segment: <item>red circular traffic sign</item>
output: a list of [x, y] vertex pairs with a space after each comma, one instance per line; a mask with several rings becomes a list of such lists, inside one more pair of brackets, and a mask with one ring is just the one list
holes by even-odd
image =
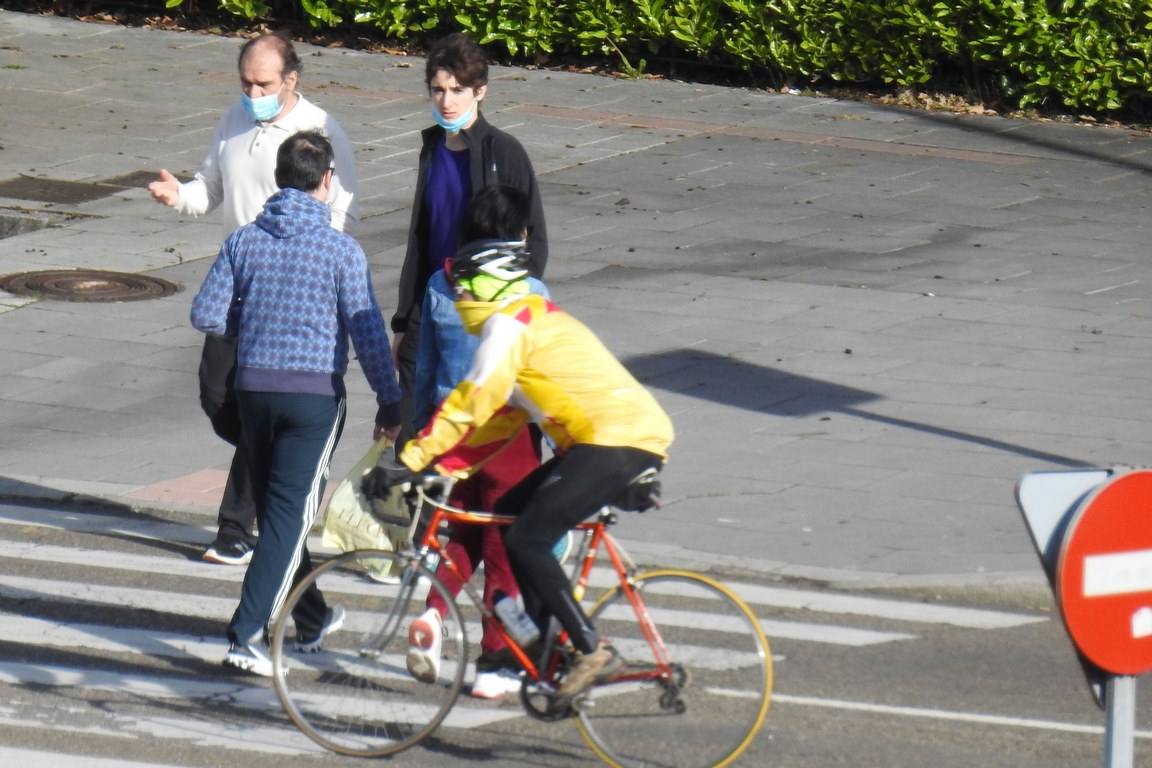
[[1074, 643], [1084, 656], [1105, 671], [1119, 675], [1139, 675], [1152, 669], [1152, 470], [1137, 470], [1118, 476], [1098, 487], [1079, 505], [1064, 535], [1057, 567], [1057, 596], [1067, 629]]

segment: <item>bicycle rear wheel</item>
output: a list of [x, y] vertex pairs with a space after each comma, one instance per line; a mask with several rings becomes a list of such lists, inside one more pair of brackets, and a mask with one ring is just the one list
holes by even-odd
[[[624, 768], [714, 768], [728, 765], [747, 748], [764, 722], [769, 705], [772, 682], [772, 659], [768, 642], [753, 611], [727, 587], [709, 577], [688, 571], [660, 570], [636, 575], [634, 589], [659, 637], [651, 642], [623, 587], [613, 588], [598, 599], [590, 615], [601, 636], [613, 644], [628, 663], [622, 673], [610, 683], [594, 687], [580, 708], [577, 725], [586, 742], [607, 764]], [[662, 642], [670, 666], [657, 663], [657, 650]]]
[[[444, 585], [428, 570], [388, 551], [362, 550], [343, 554], [315, 569], [290, 595], [271, 634], [275, 690], [286, 712], [300, 730], [325, 748], [344, 755], [368, 757], [391, 755], [416, 744], [436, 729], [448, 714], [461, 690], [467, 659], [467, 647], [460, 612]], [[441, 595], [448, 605], [438, 669], [432, 682], [419, 682], [407, 672], [408, 626], [426, 610], [426, 598], [431, 590]], [[314, 583], [322, 589], [330, 605], [342, 605], [347, 613], [342, 629], [325, 638], [322, 650], [314, 653], [297, 652], [291, 612], [307, 588]], [[380, 583], [365, 577], [390, 561], [390, 573], [400, 577], [400, 585]]]

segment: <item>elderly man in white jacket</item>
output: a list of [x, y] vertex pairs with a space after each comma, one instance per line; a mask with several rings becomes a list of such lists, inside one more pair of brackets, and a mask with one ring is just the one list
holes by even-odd
[[[243, 44], [237, 64], [242, 96], [220, 119], [208, 152], [194, 178], [183, 184], [166, 169], [148, 187], [155, 200], [187, 215], [200, 216], [219, 208], [222, 215], [221, 243], [234, 230], [253, 221], [268, 198], [279, 190], [274, 176], [278, 149], [286, 138], [301, 130], [319, 130], [332, 142], [336, 162], [328, 200], [332, 226], [353, 235], [357, 217], [357, 180], [352, 147], [343, 129], [331, 116], [297, 92], [302, 64], [290, 40], [277, 34], [264, 34]], [[255, 540], [255, 503], [253, 499], [247, 458], [242, 447], [238, 414], [230, 382], [235, 363], [234, 339], [209, 335], [205, 343], [200, 368], [201, 404], [219, 436], [237, 447], [219, 512], [217, 537], [202, 555], [207, 562], [241, 565], [250, 561]]]

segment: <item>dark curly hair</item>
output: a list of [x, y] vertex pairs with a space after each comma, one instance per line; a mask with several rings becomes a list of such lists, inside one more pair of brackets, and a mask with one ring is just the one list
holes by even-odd
[[488, 83], [488, 63], [482, 49], [465, 33], [454, 33], [435, 42], [429, 51], [426, 64], [425, 79], [426, 86], [430, 86], [432, 80], [440, 69], [452, 74], [461, 86], [473, 88], [478, 88]]

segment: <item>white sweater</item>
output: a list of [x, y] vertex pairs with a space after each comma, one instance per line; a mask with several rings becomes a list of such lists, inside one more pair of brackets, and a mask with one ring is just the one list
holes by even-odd
[[341, 126], [323, 110], [301, 96], [289, 113], [277, 121], [264, 123], [252, 121], [238, 100], [222, 117], [214, 135], [211, 147], [200, 168], [191, 181], [181, 184], [177, 211], [199, 217], [220, 206], [225, 237], [238, 228], [253, 221], [269, 197], [278, 191], [274, 176], [277, 152], [283, 141], [299, 130], [321, 130], [332, 142], [336, 165], [329, 200], [333, 227], [353, 235], [358, 218], [357, 199], [357, 181], [351, 144]]

